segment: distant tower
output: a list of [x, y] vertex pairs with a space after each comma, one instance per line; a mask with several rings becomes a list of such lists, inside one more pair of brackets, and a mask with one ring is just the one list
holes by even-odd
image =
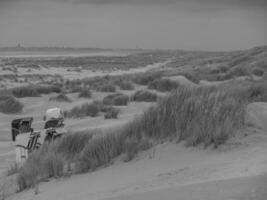
[[22, 47], [20, 43], [18, 43], [17, 48], [21, 48]]

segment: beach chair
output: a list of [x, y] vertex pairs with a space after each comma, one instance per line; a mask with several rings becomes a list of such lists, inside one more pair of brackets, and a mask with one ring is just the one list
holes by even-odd
[[51, 109], [47, 109], [45, 118], [46, 120], [44, 128], [46, 131], [46, 136], [45, 141], [52, 141], [60, 137], [66, 133], [66, 131], [64, 127], [64, 121], [63, 112], [58, 108], [53, 108]]

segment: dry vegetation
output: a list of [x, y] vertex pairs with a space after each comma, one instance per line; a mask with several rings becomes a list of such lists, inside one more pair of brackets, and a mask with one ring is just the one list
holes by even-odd
[[129, 101], [129, 97], [126, 95], [119, 93], [115, 93], [117, 94], [113, 94], [106, 96], [103, 100], [103, 104], [106, 105], [118, 105], [116, 106], [123, 105], [127, 105]]
[[242, 76], [249, 76], [247, 77], [257, 76], [261, 77], [267, 70], [267, 62], [266, 58], [267, 52], [267, 46], [262, 46], [243, 51], [227, 52], [218, 52], [214, 53], [210, 52], [177, 52], [175, 58], [168, 66], [173, 69], [170, 73], [172, 74], [183, 75], [193, 82], [197, 83], [201, 80], [217, 81], [221, 81], [233, 79]]
[[95, 101], [91, 103], [85, 103], [79, 106], [76, 106], [69, 110], [65, 110], [63, 115], [67, 118], [82, 118], [90, 116], [91, 117], [96, 117], [100, 115], [100, 113], [104, 113], [104, 117], [105, 119], [109, 119], [114, 118], [112, 119], [117, 119], [120, 110], [119, 109], [112, 106], [110, 105], [117, 105], [115, 106], [122, 105], [127, 105], [129, 100], [128, 96], [121, 94], [117, 94], [113, 95], [109, 95], [102, 101]]
[[[185, 141], [187, 145], [193, 146], [202, 144], [206, 147], [210, 146], [217, 147], [235, 134], [236, 130], [244, 126], [245, 107], [249, 102], [262, 101], [267, 101], [267, 89], [266, 46], [250, 50], [227, 53], [223, 52], [214, 53], [206, 52], [188, 52], [180, 51], [172, 52], [176, 57], [168, 66], [167, 71], [159, 71], [130, 75], [97, 77], [63, 81], [58, 85], [53, 83], [49, 86], [37, 87], [36, 86], [15, 88], [8, 90], [12, 94], [7, 97], [0, 97], [0, 107], [0, 112], [7, 112], [1, 109], [14, 107], [16, 112], [22, 111], [22, 106], [16, 98], [35, 96], [57, 92], [61, 100], [61, 92], [71, 93], [78, 92], [78, 97], [91, 98], [94, 91], [109, 92], [115, 93], [105, 97], [102, 101], [97, 101], [76, 106], [64, 113], [67, 118], [82, 118], [88, 116], [95, 117], [104, 112], [104, 118], [109, 119], [118, 119], [119, 109], [111, 106], [126, 105], [131, 101], [158, 102], [155, 106], [144, 112], [142, 116], [115, 130], [107, 130], [103, 133], [94, 131], [88, 131], [80, 133], [70, 134], [52, 143], [43, 145], [42, 148], [32, 153], [26, 163], [20, 168], [14, 168], [11, 173], [18, 173], [18, 184], [21, 190], [35, 185], [39, 182], [51, 177], [60, 177], [65, 175], [65, 167], [75, 162], [76, 169], [75, 173], [87, 172], [111, 164], [114, 159], [121, 157], [125, 161], [130, 161], [141, 151], [145, 150], [158, 143], [171, 140], [176, 142]], [[190, 88], [186, 88], [174, 81], [163, 78], [172, 75], [182, 75], [196, 84], [201, 80], [217, 81], [228, 80], [230, 82], [219, 86], [205, 87], [198, 86]], [[105, 62], [95, 58], [85, 58], [84, 60], [68, 59], [64, 61], [37, 61], [44, 65], [54, 66], [59, 63], [64, 67], [68, 67], [78, 63], [83, 68], [93, 63], [93, 68]], [[130, 64], [123, 59], [118, 64], [116, 58], [111, 58], [114, 59], [110, 66], [119, 69], [123, 64], [127, 68], [131, 68]], [[166, 97], [159, 99], [157, 93], [148, 89], [152, 89], [162, 92], [171, 92]], [[130, 96], [116, 92], [118, 87], [123, 90], [135, 90]], [[231, 79], [242, 76], [251, 77], [251, 80], [231, 82]], [[29, 60], [15, 60], [16, 64], [28, 64]], [[262, 76], [261, 81], [252, 81], [253, 76]], [[143, 64], [147, 64], [151, 62], [138, 60]], [[170, 53], [160, 58], [170, 57]], [[148, 90], [143, 90], [145, 84]]]
[[114, 83], [120, 87], [120, 89], [125, 90], [134, 90], [135, 88], [132, 82], [125, 80], [127, 81], [123, 80], [119, 80]]
[[148, 102], [152, 102], [157, 101], [157, 94], [153, 92], [151, 92], [147, 90], [139, 90], [135, 92], [131, 98], [134, 101], [140, 102], [141, 101]]
[[17, 99], [10, 95], [0, 95], [0, 112], [7, 114], [13, 114], [20, 113], [22, 111], [23, 107], [23, 106]]
[[58, 96], [50, 97], [49, 100], [50, 101], [65, 102], [72, 102], [72, 100], [65, 94], [61, 93], [61, 94], [56, 95]]
[[139, 74], [132, 77], [134, 78], [132, 78], [135, 83], [138, 84], [143, 85], [147, 85], [151, 82], [161, 77], [162, 75], [162, 73], [158, 72], [150, 72], [152, 73]]
[[60, 86], [55, 85], [49, 86], [44, 86], [40, 85], [36, 86], [30, 85], [28, 86], [18, 87], [10, 89], [11, 93], [16, 97], [18, 98], [29, 97], [37, 97], [41, 95], [42, 94], [56, 93], [60, 93], [61, 91], [61, 90]]
[[76, 106], [71, 109], [72, 110], [66, 111], [64, 113], [65, 117], [70, 118], [82, 118], [88, 116], [94, 117], [98, 116], [99, 112], [99, 108], [97, 104], [93, 103], [85, 103], [80, 106]]
[[116, 92], [116, 86], [110, 83], [110, 84], [103, 85], [98, 88], [98, 91], [103, 92]]
[[78, 96], [84, 98], [91, 98], [92, 94], [92, 93], [89, 88], [83, 88], [80, 92]]
[[148, 85], [148, 89], [153, 89], [157, 90], [161, 92], [165, 92], [173, 90], [178, 88], [179, 84], [175, 81], [174, 81], [167, 79], [158, 79], [151, 81]]
[[104, 114], [105, 119], [117, 119], [118, 118], [119, 110], [119, 109], [113, 107], [109, 107], [109, 109], [107, 109], [105, 115]]
[[20, 68], [30, 68], [37, 69], [41, 66], [46, 68], [53, 67], [60, 67], [68, 69], [79, 66], [80, 71], [84, 69], [88, 69], [93, 71], [98, 70], [107, 71], [125, 69], [129, 69], [138, 67], [142, 67], [158, 62], [163, 62], [169, 57], [169, 53], [164, 51], [147, 51], [142, 52], [132, 53], [127, 56], [103, 56], [89, 57], [91, 56], [85, 57], [56, 57], [52, 59], [38, 58], [22, 58], [2, 59], [3, 63], [7, 66], [16, 66]]
[[[76, 163], [76, 172], [86, 172], [94, 170], [102, 166], [106, 166], [119, 156], [122, 156], [124, 161], [128, 161], [134, 158], [139, 151], [145, 150], [158, 143], [167, 140], [180, 141], [185, 140], [188, 145], [194, 145], [203, 144], [207, 146], [211, 145], [215, 147], [225, 142], [229, 137], [233, 136], [236, 130], [244, 126], [244, 121], [245, 107], [248, 102], [266, 99], [266, 90], [262, 89], [266, 84], [266, 82], [260, 82], [255, 84], [251, 83], [246, 86], [237, 86], [229, 90], [224, 87], [202, 87], [187, 89], [189, 88], [180, 87], [165, 98], [159, 101], [157, 105], [152, 107], [140, 117], [120, 128], [112, 131], [107, 131], [103, 134], [90, 131], [73, 135], [73, 133], [53, 143], [44, 145], [41, 149], [31, 154], [29, 159], [22, 168], [18, 169], [18, 182], [21, 190], [28, 187], [32, 186], [37, 182], [50, 177], [64, 176], [64, 166], [73, 162]], [[84, 138], [87, 138], [85, 143]]]

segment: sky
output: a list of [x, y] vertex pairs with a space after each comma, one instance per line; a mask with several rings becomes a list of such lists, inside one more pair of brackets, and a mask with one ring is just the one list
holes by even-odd
[[247, 49], [256, 46], [267, 45], [267, 0], [0, 0], [0, 46], [14, 46], [19, 43], [23, 46], [45, 46], [78, 47], [119, 48], [169, 49], [201, 50], [216, 51]]

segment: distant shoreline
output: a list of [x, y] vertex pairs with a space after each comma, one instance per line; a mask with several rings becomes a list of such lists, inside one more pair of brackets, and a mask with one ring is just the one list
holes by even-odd
[[51, 51], [53, 52], [29, 51], [5, 51], [0, 52], [0, 58], [36, 58], [40, 57], [44, 58], [57, 57], [87, 57], [102, 56], [106, 57], [111, 56], [119, 56], [121, 57], [126, 56], [130, 54], [130, 52], [122, 51], [110, 51], [90, 52], [82, 52], [76, 51], [78, 52], [73, 51], [65, 52]]
[[0, 58], [20, 58], [43, 57], [41, 58], [48, 57], [82, 57], [105, 56], [126, 56], [130, 54], [139, 52], [143, 52], [143, 50], [139, 50], [115, 49], [105, 48], [107, 49], [95, 48], [75, 48], [55, 47], [0, 47]]
[[[86, 47], [82, 48], [66, 47], [21, 47], [17, 46], [19, 47], [0, 47], [0, 52], [5, 51], [15, 52], [20, 51], [18, 52], [30, 51], [37, 52], [35, 51], [48, 52], [71, 52], [75, 51], [84, 52], [94, 52], [113, 51], [142, 51], [147, 49], [131, 49], [113, 48], [92, 48]], [[149, 50], [148, 48], [147, 50]]]

